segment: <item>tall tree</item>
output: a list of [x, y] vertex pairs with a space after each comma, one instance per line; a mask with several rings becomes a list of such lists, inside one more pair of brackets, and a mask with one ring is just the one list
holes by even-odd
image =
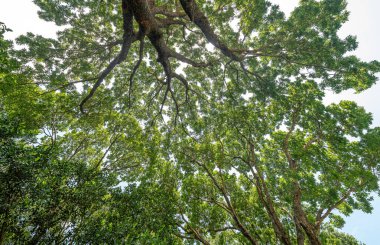
[[[100, 89], [118, 99], [113, 101], [113, 105], [125, 110], [144, 101], [147, 105], [154, 104], [161, 112], [169, 102], [177, 112], [189, 102], [189, 97], [205, 95], [203, 90], [211, 85], [219, 89], [225, 89], [225, 83], [230, 83], [240, 87], [234, 96], [238, 98], [247, 91], [259, 96], [275, 95], [294, 79], [320, 79], [320, 86], [324, 88], [329, 87], [336, 91], [352, 88], [360, 91], [371, 86], [376, 80], [375, 74], [379, 69], [378, 62], [363, 62], [354, 56], [344, 55], [358, 46], [353, 35], [342, 39], [337, 35], [337, 31], [348, 18], [345, 1], [302, 1], [289, 18], [285, 17], [278, 7], [265, 0], [251, 1], [197, 1], [193, 0], [173, 1], [136, 0], [110, 1], [106, 4], [93, 1], [34, 1], [41, 8], [40, 15], [43, 19], [67, 27], [58, 34], [58, 40], [47, 39], [31, 34], [19, 38], [18, 42], [29, 46], [18, 55], [26, 62], [35, 62], [30, 68], [34, 70], [35, 83], [48, 83], [48, 89], [66, 89], [77, 83], [82, 83], [84, 90], [78, 103], [82, 112], [94, 110], [101, 99]], [[91, 99], [97, 94], [100, 98]]]
[[340, 214], [347, 215], [356, 209], [371, 212], [371, 193], [378, 190], [380, 147], [380, 128], [370, 128], [372, 116], [350, 100], [328, 106], [322, 103], [325, 88], [338, 92], [352, 88], [359, 92], [372, 86], [380, 69], [379, 61], [365, 62], [347, 53], [358, 47], [354, 37], [339, 38], [337, 31], [348, 18], [345, 1], [303, 0], [287, 19], [277, 6], [265, 0], [218, 0], [214, 1], [192, 0], [169, 1], [139, 0], [77, 1], [35, 0], [40, 9], [40, 17], [64, 27], [55, 40], [29, 33], [16, 39], [20, 47], [17, 51], [1, 36], [0, 42], [2, 66], [0, 71], [2, 120], [1, 163], [2, 197], [0, 232], [1, 242], [57, 243], [130, 243], [185, 244], [197, 242], [204, 244], [319, 244], [326, 243], [359, 244], [354, 238], [338, 231], [344, 222]]
[[[304, 244], [307, 239], [312, 244], [321, 244], [320, 237], [326, 227], [341, 227], [343, 220], [335, 211], [348, 215], [356, 208], [368, 213], [371, 209], [370, 202], [372, 192], [378, 190], [378, 154], [373, 151], [379, 152], [379, 144], [372, 139], [379, 138], [379, 128], [370, 129], [371, 116], [353, 102], [345, 101], [327, 106], [322, 103], [322, 93], [315, 82], [309, 81], [289, 86], [280, 98], [268, 100], [264, 103], [251, 98], [238, 106], [233, 106], [228, 102], [221, 104], [216, 102], [213, 108], [219, 108], [195, 119], [190, 118], [186, 121], [187, 126], [177, 138], [174, 154], [181, 169], [185, 172], [183, 183], [184, 213], [195, 227], [199, 228], [205, 238], [213, 239], [215, 233], [229, 230], [238, 231], [249, 241], [254, 244], [276, 243], [274, 236], [284, 244]], [[203, 210], [198, 207], [203, 204], [211, 205]], [[214, 216], [214, 212], [223, 213], [223, 216]]]

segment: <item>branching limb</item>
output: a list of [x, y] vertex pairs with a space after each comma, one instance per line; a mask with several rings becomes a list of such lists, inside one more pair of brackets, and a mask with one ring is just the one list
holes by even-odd
[[334, 209], [335, 209], [341, 204], [346, 201], [355, 190], [355, 188], [351, 187], [338, 201], [331, 206], [323, 213], [323, 209], [320, 209], [317, 215], [317, 220], [315, 225], [319, 228], [323, 221], [325, 219], [329, 216]]
[[191, 226], [191, 225], [188, 220], [187, 220], [182, 212], [181, 211], [180, 215], [182, 219], [186, 224], [188, 228], [187, 228], [180, 224], [177, 224], [178, 226], [186, 232], [187, 232], [193, 235], [195, 239], [202, 243], [202, 244], [206, 245], [210, 245], [210, 244], [202, 235], [199, 231], [199, 230]]
[[84, 105], [88, 100], [92, 98], [95, 93], [97, 89], [102, 83], [103, 81], [114, 68], [119, 64], [125, 60], [128, 54], [131, 44], [136, 40], [136, 36], [133, 30], [133, 15], [131, 7], [128, 0], [122, 0], [123, 26], [124, 33], [123, 38], [123, 42], [122, 47], [120, 52], [99, 75], [97, 81], [93, 86], [88, 95], [84, 98], [80, 104], [80, 111], [85, 114]]
[[290, 245], [291, 243], [290, 239], [284, 227], [279, 218], [274, 205], [273, 199], [266, 184], [263, 174], [261, 170], [256, 161], [255, 148], [253, 143], [248, 139], [250, 158], [251, 156], [251, 160], [245, 161], [249, 168], [250, 168], [251, 172], [254, 177], [256, 183], [256, 187], [259, 197], [265, 208], [272, 222], [276, 235], [281, 241], [284, 244]]
[[94, 169], [98, 169], [109, 152], [114, 144], [117, 142], [118, 138], [119, 137], [116, 137], [112, 139], [111, 138], [109, 146], [107, 148], [103, 154], [100, 158], [95, 165]]
[[209, 177], [214, 185], [220, 192], [225, 200], [227, 209], [230, 210], [230, 213], [239, 230], [245, 238], [246, 237], [251, 243], [252, 244], [258, 244], [258, 243], [255, 238], [254, 238], [243, 224], [240, 219], [238, 214], [233, 206], [229, 196], [225, 187], [221, 184], [218, 181], [212, 173], [207, 167], [205, 164], [195, 159], [194, 156], [190, 156], [190, 155], [185, 153], [185, 155], [189, 157], [194, 162], [205, 170], [206, 173]]
[[161, 108], [160, 106], [159, 114], [162, 114], [163, 108], [167, 98], [168, 94], [168, 93], [170, 89], [169, 85], [167, 85], [167, 87], [165, 91], [165, 93], [163, 99], [161, 103]]
[[[320, 245], [321, 243], [318, 236], [316, 227], [309, 221], [305, 212], [302, 205], [302, 192], [300, 184], [298, 180], [294, 178], [293, 183], [293, 208], [294, 218], [298, 235], [298, 241], [303, 240], [303, 232], [299, 229], [302, 227], [312, 245]], [[291, 124], [285, 137], [283, 145], [283, 151], [286, 157], [289, 164], [290, 169], [293, 173], [297, 173], [298, 169], [298, 164], [296, 160], [292, 156], [289, 147], [289, 141], [295, 129], [297, 123], [299, 119], [299, 113], [302, 107], [302, 104], [298, 104], [293, 108], [293, 112], [291, 115]]]
[[192, 22], [194, 22], [201, 30], [205, 36], [207, 40], [222, 52], [226, 56], [235, 61], [241, 61], [242, 57], [235, 54], [232, 50], [228, 48], [226, 44], [224, 44], [216, 34], [212, 28], [207, 17], [205, 16], [196, 3], [195, 0], [180, 0], [182, 7]]
[[190, 87], [187, 80], [182, 76], [176, 73], [173, 73], [172, 76], [177, 79], [184, 85], [185, 89], [185, 102], [188, 102], [189, 98], [189, 92], [190, 90], [194, 92]]

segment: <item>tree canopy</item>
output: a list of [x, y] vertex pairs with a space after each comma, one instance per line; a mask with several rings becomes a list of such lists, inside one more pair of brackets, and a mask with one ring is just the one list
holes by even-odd
[[265, 0], [169, 0], [111, 0], [103, 1], [67, 0], [33, 0], [40, 8], [39, 17], [63, 27], [54, 40], [31, 33], [16, 38], [16, 46], [2, 36], [9, 28], [0, 22], [0, 244], [28, 243], [125, 244], [361, 244], [355, 238], [339, 231], [344, 223], [343, 217], [358, 209], [370, 213], [373, 193], [379, 191], [380, 128], [371, 126], [372, 116], [351, 100], [327, 105], [322, 100], [327, 89], [337, 92], [350, 89], [360, 92], [371, 87], [376, 81], [380, 66], [379, 61], [365, 62], [350, 53], [359, 46], [354, 36], [340, 37], [337, 32], [349, 16], [344, 0], [302, 0], [287, 18], [277, 5]]

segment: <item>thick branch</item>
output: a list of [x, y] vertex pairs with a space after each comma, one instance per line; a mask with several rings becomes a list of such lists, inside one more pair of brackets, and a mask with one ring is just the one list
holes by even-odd
[[194, 22], [201, 30], [205, 36], [207, 40], [217, 48], [220, 49], [223, 54], [235, 61], [241, 61], [242, 57], [238, 56], [221, 41], [212, 28], [207, 17], [205, 16], [196, 3], [195, 0], [180, 0], [182, 7], [192, 22]]
[[133, 31], [133, 15], [131, 7], [128, 0], [122, 0], [123, 26], [123, 30], [124, 30], [122, 47], [120, 52], [109, 64], [106, 69], [99, 74], [97, 82], [93, 86], [88, 95], [84, 98], [80, 104], [80, 109], [82, 113], [85, 113], [84, 109], [84, 105], [95, 93], [97, 89], [102, 83], [103, 81], [114, 68], [119, 64], [125, 60], [128, 54], [131, 44], [137, 39]]
[[[293, 179], [293, 205], [294, 219], [296, 223], [296, 228], [302, 227], [306, 234], [309, 240], [312, 245], [320, 245], [321, 243], [318, 237], [317, 230], [313, 224], [309, 221], [305, 212], [302, 206], [302, 192], [301, 187], [297, 179]], [[294, 111], [291, 116], [291, 125], [288, 132], [285, 137], [283, 147], [283, 151], [285, 154], [291, 170], [293, 174], [297, 174], [298, 169], [298, 165], [296, 160], [292, 158], [289, 148], [289, 140], [294, 130], [298, 120], [298, 115], [302, 105], [298, 104], [294, 109]], [[300, 240], [302, 235], [298, 233]]]

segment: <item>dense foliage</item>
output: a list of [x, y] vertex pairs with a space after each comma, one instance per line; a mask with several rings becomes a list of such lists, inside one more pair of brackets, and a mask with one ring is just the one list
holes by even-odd
[[16, 39], [17, 47], [3, 37], [8, 28], [1, 22], [0, 38], [0, 244], [47, 244], [56, 243], [93, 244], [337, 244], [360, 244], [354, 238], [338, 231], [344, 224], [343, 216], [358, 210], [371, 213], [372, 193], [379, 191], [380, 128], [371, 128], [372, 116], [361, 107], [350, 101], [327, 105], [322, 102], [326, 88], [338, 92], [352, 88], [359, 92], [371, 87], [376, 81], [376, 73], [380, 71], [380, 62], [364, 62], [348, 53], [358, 47], [354, 36], [340, 38], [336, 33], [348, 17], [345, 0], [301, 0], [298, 7], [287, 18], [276, 5], [264, 0], [196, 0], [165, 1], [153, 0], [109, 0], [105, 2], [77, 0], [34, 0], [40, 8], [40, 17], [64, 27], [54, 40], [30, 33]]

